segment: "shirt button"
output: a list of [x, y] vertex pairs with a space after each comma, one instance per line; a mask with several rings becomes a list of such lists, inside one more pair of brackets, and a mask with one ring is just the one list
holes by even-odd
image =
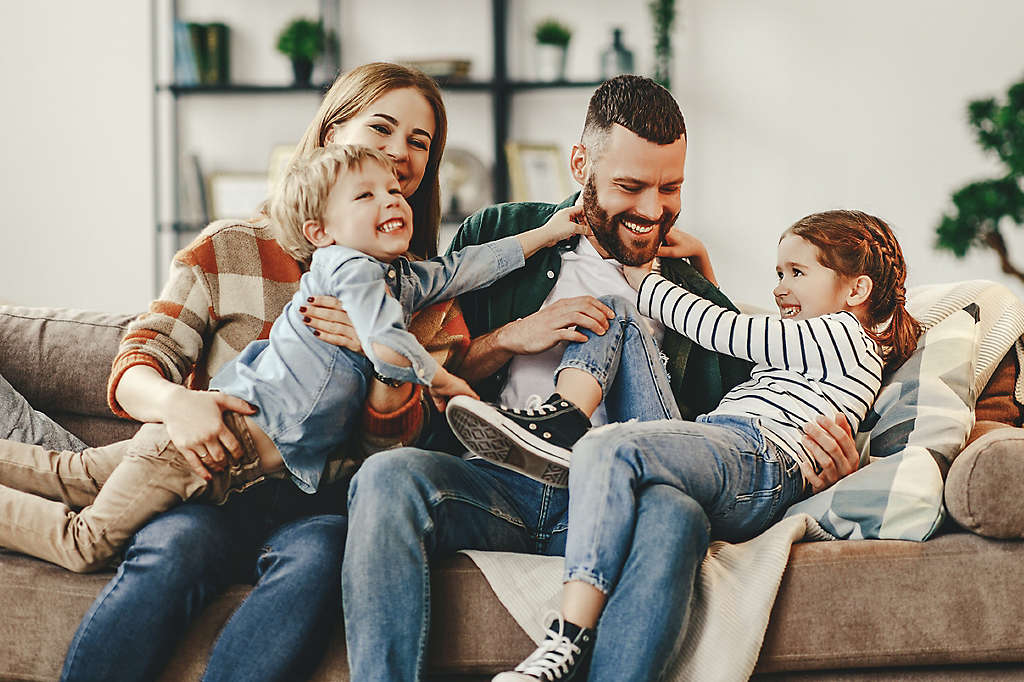
[[387, 273], [387, 275], [389, 278], [393, 278], [395, 277], [395, 273], [393, 269], [389, 269]]
[[417, 375], [421, 377], [422, 378], [425, 374], [425, 370], [422, 368], [418, 368], [416, 371]]
[[548, 272], [547, 270], [547, 276], [549, 279], [553, 279], [555, 277], [555, 273], [553, 271], [549, 270]]

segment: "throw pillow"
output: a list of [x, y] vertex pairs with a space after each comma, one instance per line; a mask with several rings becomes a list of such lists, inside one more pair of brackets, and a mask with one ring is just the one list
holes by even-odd
[[787, 516], [809, 513], [825, 531], [839, 539], [877, 538], [925, 541], [941, 524], [946, 514], [943, 504], [943, 478], [954, 457], [959, 453], [973, 424], [974, 397], [972, 389], [978, 310], [974, 303], [940, 321], [923, 335], [914, 354], [886, 380], [858, 435], [863, 467], [829, 488], [789, 508]]

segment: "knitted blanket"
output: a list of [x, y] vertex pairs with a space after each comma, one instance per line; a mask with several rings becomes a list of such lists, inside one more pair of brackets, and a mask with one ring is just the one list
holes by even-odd
[[[694, 590], [691, 618], [676, 656], [668, 668], [664, 679], [675, 681], [737, 681], [749, 679], [754, 669], [792, 544], [804, 540], [834, 540], [806, 513], [786, 518], [749, 541], [737, 544], [714, 541], [700, 567]], [[981, 316], [974, 376], [975, 394], [979, 394], [1010, 347], [1016, 345], [1019, 360], [1024, 360], [1024, 305], [1007, 287], [987, 281], [980, 280], [914, 288], [908, 295], [909, 308], [926, 330], [972, 301], [979, 306]], [[464, 552], [475, 562], [506, 609], [536, 644], [543, 640], [545, 627], [544, 616], [550, 610], [559, 611], [563, 558], [473, 550]], [[1019, 375], [1015, 390], [1018, 401], [1024, 397], [1024, 382]]]

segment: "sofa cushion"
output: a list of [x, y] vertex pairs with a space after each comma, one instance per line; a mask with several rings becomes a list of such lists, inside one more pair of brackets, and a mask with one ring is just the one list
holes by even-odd
[[32, 405], [92, 445], [100, 445], [129, 437], [138, 427], [137, 423], [115, 419], [106, 402], [106, 384], [112, 362], [125, 329], [132, 316], [61, 309], [0, 306], [0, 372]]
[[994, 538], [1024, 538], [1024, 507], [1020, 500], [1020, 486], [1006, 483], [1024, 481], [1024, 428], [993, 428], [969, 445], [959, 456], [950, 469], [946, 484], [945, 499], [948, 510], [953, 519], [963, 527], [975, 533]]
[[943, 473], [961, 448], [973, 423], [973, 362], [976, 338], [977, 309], [972, 305], [945, 318], [922, 336], [914, 354], [888, 378], [861, 426], [860, 443], [863, 462], [867, 458], [868, 464], [827, 489], [790, 508], [786, 515], [808, 513], [829, 533], [840, 538], [879, 538], [925, 540], [940, 526], [943, 519]]

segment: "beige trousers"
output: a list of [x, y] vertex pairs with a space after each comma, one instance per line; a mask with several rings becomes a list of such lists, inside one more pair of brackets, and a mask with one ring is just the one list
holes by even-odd
[[252, 438], [242, 417], [226, 412], [226, 422], [243, 446], [243, 458], [223, 472], [214, 472], [209, 483], [193, 472], [168, 436], [163, 424], [145, 424], [132, 439], [80, 452], [58, 451], [11, 441], [0, 441], [0, 546], [50, 561], [76, 572], [90, 572], [105, 566], [136, 531], [153, 517], [179, 503], [194, 498], [218, 504], [224, 502], [231, 492], [240, 491], [265, 479]]

